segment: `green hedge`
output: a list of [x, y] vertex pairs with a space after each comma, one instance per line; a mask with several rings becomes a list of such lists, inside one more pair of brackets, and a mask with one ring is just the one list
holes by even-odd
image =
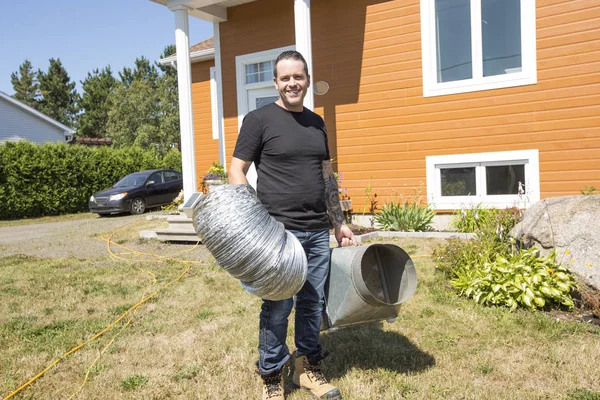
[[110, 186], [127, 174], [145, 169], [168, 168], [181, 171], [181, 155], [178, 150], [173, 150], [163, 157], [152, 151], [134, 147], [118, 149], [103, 147], [93, 148], [79, 145], [57, 144], [38, 145], [24, 142], [0, 144], [0, 219], [28, 218], [86, 211], [89, 197], [94, 193]]

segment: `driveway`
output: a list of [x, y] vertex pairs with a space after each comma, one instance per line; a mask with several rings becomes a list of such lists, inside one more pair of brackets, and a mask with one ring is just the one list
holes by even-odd
[[21, 254], [44, 258], [61, 258], [74, 257], [82, 259], [109, 257], [109, 253], [106, 242], [99, 236], [108, 236], [111, 232], [115, 232], [115, 239], [121, 244], [139, 251], [157, 252], [176, 247], [177, 251], [185, 250], [187, 245], [177, 245], [159, 242], [155, 240], [137, 240], [137, 235], [128, 233], [129, 240], [125, 243], [119, 240], [119, 230], [123, 225], [138, 221], [141, 225], [146, 223], [147, 214], [140, 216], [124, 215], [126, 216], [98, 217], [87, 219], [4, 227], [0, 227], [0, 257]]

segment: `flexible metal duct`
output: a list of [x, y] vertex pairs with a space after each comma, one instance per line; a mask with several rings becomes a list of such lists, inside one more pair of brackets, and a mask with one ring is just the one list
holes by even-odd
[[254, 190], [250, 185], [228, 185], [216, 186], [196, 204], [193, 215], [193, 222], [196, 232], [203, 243], [213, 255], [219, 265], [234, 277], [240, 280], [244, 288], [253, 295], [270, 300], [281, 300], [293, 297], [302, 287], [307, 277], [307, 259], [301, 244], [293, 234], [285, 230], [283, 224], [272, 218], [258, 199]]

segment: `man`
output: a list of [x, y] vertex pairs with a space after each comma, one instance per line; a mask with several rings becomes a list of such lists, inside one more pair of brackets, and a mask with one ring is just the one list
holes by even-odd
[[[325, 282], [328, 274], [330, 257], [329, 242], [329, 218], [333, 223], [337, 242], [343, 246], [356, 245], [353, 233], [344, 223], [344, 217], [339, 203], [337, 182], [331, 166], [324, 121], [320, 116], [303, 107], [303, 101], [311, 84], [306, 62], [301, 54], [295, 51], [286, 51], [279, 55], [274, 65], [274, 83], [280, 98], [275, 102], [249, 113], [245, 118], [241, 128], [229, 171], [229, 184], [247, 184], [246, 173], [254, 161], [258, 174], [257, 191], [258, 197], [272, 216], [279, 221], [299, 239], [306, 253], [308, 262], [308, 275], [306, 283], [296, 296], [295, 343], [297, 350], [294, 363], [293, 383], [310, 391], [316, 398], [342, 399], [339, 389], [328, 383], [319, 367], [324, 355], [318, 340], [323, 310]], [[291, 357], [286, 342], [289, 315], [293, 306], [293, 299], [271, 301], [263, 299], [260, 319], [258, 372], [263, 380], [263, 400], [284, 400], [283, 376], [282, 369]]]

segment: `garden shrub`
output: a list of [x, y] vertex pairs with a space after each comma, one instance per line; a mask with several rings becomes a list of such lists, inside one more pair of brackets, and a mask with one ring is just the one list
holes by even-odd
[[93, 148], [77, 145], [71, 145], [62, 143], [38, 145], [23, 141], [15, 143], [0, 144], [0, 219], [27, 218], [85, 211], [89, 197], [94, 193], [110, 186], [125, 175], [140, 170], [168, 167], [181, 171], [181, 157], [176, 150], [162, 159], [157, 152], [134, 147], [117, 149], [106, 147]]
[[556, 263], [556, 251], [545, 257], [540, 257], [537, 249], [522, 250], [508, 259], [498, 254], [493, 262], [485, 262], [475, 268], [458, 268], [455, 272], [455, 277], [449, 282], [461, 295], [472, 299], [479, 304], [504, 306], [513, 310], [519, 307], [532, 309], [563, 305], [572, 310], [574, 304], [571, 295], [576, 285], [575, 280], [566, 267]]
[[461, 239], [450, 239], [447, 244], [440, 249], [434, 252], [434, 257], [440, 269], [452, 277], [456, 268], [461, 268], [468, 266], [480, 265], [486, 262], [492, 262], [498, 254], [508, 258], [512, 253], [512, 244], [508, 239], [508, 232], [518, 223], [521, 218], [521, 211], [515, 208], [508, 208], [501, 210], [495, 210], [484, 218], [480, 219], [479, 227], [475, 232], [475, 239], [471, 239], [466, 241]]
[[556, 260], [556, 254], [552, 253], [545, 257], [539, 257], [537, 249], [517, 250], [513, 242], [508, 236], [508, 232], [517, 224], [521, 217], [521, 212], [516, 207], [503, 210], [496, 210], [478, 221], [475, 238], [467, 241], [453, 239], [440, 249], [434, 252], [433, 256], [439, 268], [450, 278], [450, 282], [460, 295], [473, 299], [480, 304], [504, 306], [513, 310], [519, 307], [531, 309], [559, 306], [573, 307], [572, 293], [576, 286], [575, 280], [566, 267], [562, 266]]
[[417, 201], [410, 203], [406, 200], [403, 204], [392, 200], [383, 204], [379, 213], [374, 214], [373, 218], [384, 230], [399, 231], [426, 231], [431, 230], [432, 221], [435, 214], [434, 210], [427, 204], [425, 207], [421, 207]]
[[498, 210], [494, 208], [484, 208], [479, 204], [474, 207], [469, 209], [462, 208], [461, 210], [456, 210], [450, 225], [459, 232], [468, 233], [472, 233], [491, 223]]

